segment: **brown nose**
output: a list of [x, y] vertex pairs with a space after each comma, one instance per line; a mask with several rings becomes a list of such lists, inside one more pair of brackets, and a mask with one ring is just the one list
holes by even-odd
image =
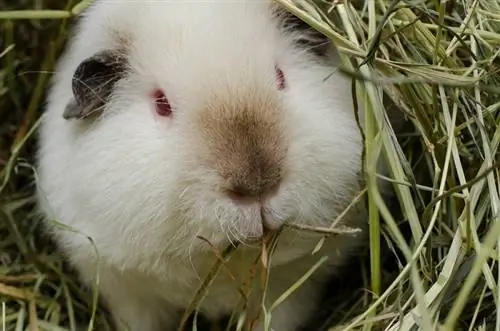
[[237, 98], [237, 102], [223, 102], [219, 104], [214, 103], [203, 113], [202, 120], [204, 140], [208, 146], [210, 167], [214, 167], [224, 181], [224, 189], [231, 198], [239, 199], [244, 198], [259, 199], [271, 193], [278, 187], [283, 175], [285, 157], [287, 150], [287, 146], [283, 129], [283, 118], [279, 103], [271, 97], [262, 98], [263, 93], [252, 99], [252, 94], [248, 93]]
[[[277, 189], [282, 178], [282, 166], [280, 160], [276, 159], [276, 155], [267, 155], [266, 150], [259, 153], [233, 156], [234, 168], [230, 168], [229, 171], [224, 174], [228, 182], [228, 191], [229, 197], [236, 200], [253, 199], [259, 199], [271, 194]], [[242, 158], [247, 160], [237, 160]]]
[[242, 122], [227, 124], [227, 135], [219, 145], [219, 158], [216, 164], [220, 175], [224, 178], [227, 192], [231, 198], [238, 200], [245, 199], [260, 199], [273, 192], [278, 186], [282, 178], [283, 172], [284, 146], [279, 132], [272, 129], [273, 125], [260, 121], [251, 121], [247, 118]]

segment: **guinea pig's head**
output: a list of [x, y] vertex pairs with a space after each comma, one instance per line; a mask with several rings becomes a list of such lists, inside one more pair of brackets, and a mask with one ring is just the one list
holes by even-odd
[[58, 68], [48, 100], [47, 112], [42, 126], [39, 164], [40, 181], [51, 207], [62, 220], [75, 225], [82, 224], [91, 236], [99, 237], [102, 226], [113, 230], [124, 242], [143, 241], [145, 246], [153, 242], [178, 251], [209, 246], [195, 238], [200, 235], [218, 246], [233, 240], [245, 242], [258, 238], [268, 229], [277, 229], [286, 222], [318, 226], [328, 226], [351, 200], [357, 189], [361, 158], [361, 140], [355, 118], [349, 80], [334, 72], [336, 59], [327, 39], [269, 1], [202, 2], [170, 1], [140, 2], [99, 1], [88, 11]]

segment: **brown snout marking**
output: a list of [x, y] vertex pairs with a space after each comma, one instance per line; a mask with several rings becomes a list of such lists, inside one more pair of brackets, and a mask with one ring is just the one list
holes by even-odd
[[214, 167], [223, 179], [226, 192], [231, 198], [261, 198], [276, 189], [282, 178], [284, 170], [283, 164], [287, 149], [287, 145], [283, 129], [283, 114], [279, 100], [273, 94], [257, 93], [255, 95], [247, 94], [241, 97], [219, 98], [205, 106], [199, 119], [201, 126], [202, 137], [208, 147], [208, 153], [206, 158], [210, 167]]

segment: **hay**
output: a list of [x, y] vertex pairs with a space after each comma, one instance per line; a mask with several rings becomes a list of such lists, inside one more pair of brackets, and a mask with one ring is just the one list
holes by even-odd
[[[365, 143], [366, 196], [370, 210], [370, 269], [365, 294], [343, 300], [355, 303], [339, 318], [344, 325], [330, 330], [500, 330], [500, 271], [496, 263], [500, 256], [500, 179], [498, 146], [500, 142], [500, 2], [491, 0], [421, 1], [323, 1], [275, 0], [336, 42], [343, 55], [344, 70], [358, 79], [356, 83], [357, 98], [367, 104]], [[91, 319], [108, 330], [107, 317], [100, 308], [94, 312], [95, 297], [82, 291], [50, 243], [36, 236], [39, 221], [33, 213], [33, 180], [34, 130], [41, 110], [44, 88], [66, 37], [68, 19], [82, 10], [87, 2], [56, 0], [0, 0], [1, 43], [0, 54], [0, 290], [2, 301], [2, 324], [9, 330], [74, 330], [76, 321]], [[380, 98], [382, 90], [406, 115], [406, 122], [396, 135], [387, 121], [387, 103]], [[377, 187], [377, 178], [393, 182], [402, 217], [382, 199]], [[391, 178], [382, 177], [373, 171], [382, 159], [390, 165]], [[382, 262], [384, 244], [397, 268], [387, 269]]]

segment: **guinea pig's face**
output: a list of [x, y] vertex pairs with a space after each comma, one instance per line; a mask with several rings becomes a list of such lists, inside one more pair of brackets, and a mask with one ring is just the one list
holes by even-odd
[[[274, 11], [263, 1], [181, 3], [167, 1], [128, 5], [112, 2], [99, 4], [90, 11], [63, 65], [48, 106], [48, 116], [57, 126], [47, 123], [41, 136], [52, 146], [41, 153], [58, 155], [58, 169], [48, 170], [47, 156], [40, 159], [42, 182], [49, 184], [50, 171], [58, 178], [60, 199], [47, 188], [54, 209], [67, 218], [80, 217], [113, 227], [128, 240], [161, 242], [177, 249], [207, 246], [196, 238], [201, 235], [218, 246], [232, 240], [246, 242], [260, 237], [265, 229], [276, 229], [286, 222], [326, 226], [340, 213], [355, 193], [360, 162], [361, 143], [353, 112], [350, 82], [336, 73], [325, 57], [321, 43], [328, 41], [302, 25], [292, 26], [284, 12]], [[65, 147], [58, 146], [58, 140], [63, 139]], [[51, 131], [67, 132], [64, 137]]]

